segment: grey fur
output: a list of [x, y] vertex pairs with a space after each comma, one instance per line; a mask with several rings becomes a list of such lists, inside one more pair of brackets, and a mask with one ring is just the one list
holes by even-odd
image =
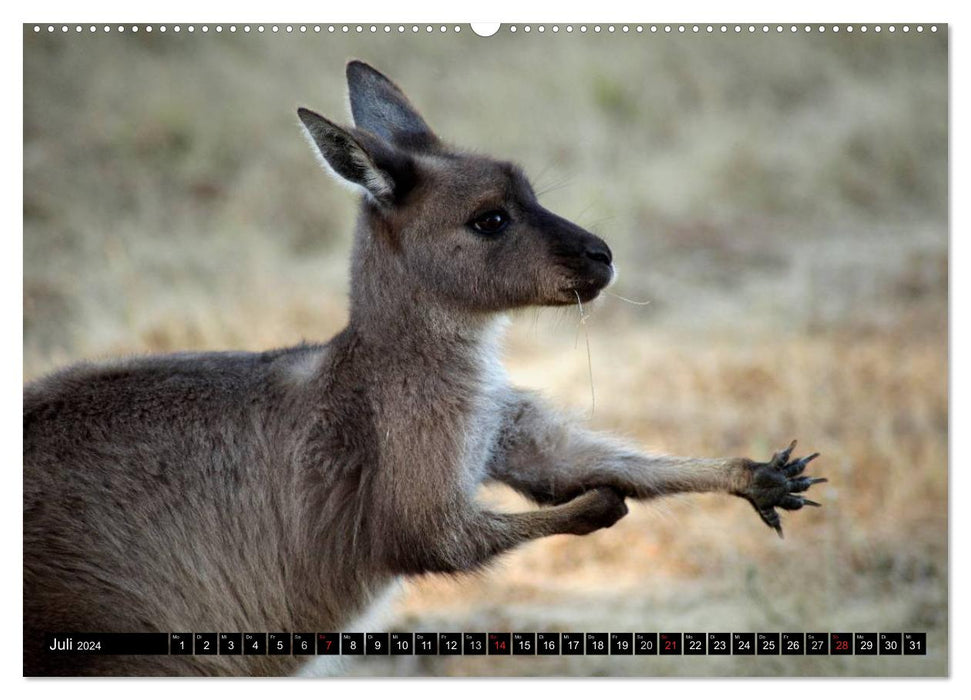
[[[202, 674], [275, 675], [296, 672], [301, 657], [261, 656], [62, 657], [44, 654], [44, 631], [339, 631], [399, 575], [473, 570], [522, 542], [554, 534], [585, 534], [611, 525], [626, 513], [625, 497], [648, 498], [683, 491], [721, 491], [746, 497], [764, 517], [792, 491], [777, 494], [779, 465], [740, 459], [695, 459], [650, 455], [562, 420], [535, 396], [508, 386], [498, 360], [502, 311], [532, 305], [561, 305], [594, 298], [612, 277], [609, 249], [602, 240], [541, 208], [518, 167], [451, 149], [439, 143], [396, 86], [367, 65], [352, 61], [347, 70], [357, 128], [343, 129], [303, 109], [300, 116], [328, 164], [370, 192], [361, 204], [352, 261], [351, 313], [348, 327], [328, 343], [259, 353], [182, 354], [72, 367], [24, 387], [24, 672], [28, 675], [181, 675]], [[548, 507], [517, 514], [490, 513], [475, 502], [476, 487], [489, 477], [506, 483]], [[496, 236], [476, 230], [471, 224], [482, 212], [505, 210], [512, 223]]]

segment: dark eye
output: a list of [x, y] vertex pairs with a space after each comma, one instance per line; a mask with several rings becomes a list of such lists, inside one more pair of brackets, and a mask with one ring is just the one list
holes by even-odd
[[477, 216], [468, 223], [476, 232], [488, 235], [494, 235], [499, 233], [505, 229], [511, 221], [507, 213], [501, 210], [493, 210]]

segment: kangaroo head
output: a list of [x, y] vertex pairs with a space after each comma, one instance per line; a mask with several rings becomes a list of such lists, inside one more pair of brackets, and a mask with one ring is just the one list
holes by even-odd
[[340, 178], [364, 190], [360, 247], [374, 259], [354, 272], [360, 275], [392, 275], [389, 283], [410, 285], [412, 292], [449, 308], [478, 312], [492, 312], [527, 306], [565, 305], [593, 299], [614, 277], [611, 252], [603, 240], [542, 207], [522, 170], [513, 163], [456, 150], [442, 143], [394, 82], [363, 62], [353, 61], [346, 66], [354, 128], [344, 128], [303, 107], [297, 112], [324, 164]]

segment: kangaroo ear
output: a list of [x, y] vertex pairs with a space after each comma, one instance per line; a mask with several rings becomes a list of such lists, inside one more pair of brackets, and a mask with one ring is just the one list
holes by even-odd
[[385, 76], [366, 63], [355, 60], [349, 62], [346, 69], [353, 119], [357, 127], [371, 132], [388, 142], [407, 148], [427, 148], [437, 143], [437, 138], [421, 116], [410, 103], [401, 90]]
[[384, 206], [392, 206], [413, 184], [413, 171], [410, 158], [366, 133], [345, 129], [314, 112], [305, 108], [298, 108], [298, 115], [303, 125], [305, 134], [319, 155], [324, 166], [343, 180], [361, 188], [378, 204]]

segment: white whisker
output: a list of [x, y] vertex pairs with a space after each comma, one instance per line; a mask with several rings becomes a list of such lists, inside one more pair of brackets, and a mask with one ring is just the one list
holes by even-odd
[[577, 339], [575, 342], [575, 348], [578, 342], [579, 331], [582, 326], [584, 334], [586, 346], [588, 363], [588, 371], [591, 395], [591, 417], [595, 411], [595, 395], [592, 366], [592, 357], [590, 347], [589, 335], [586, 323], [588, 315], [585, 315], [582, 303], [578, 292], [574, 290], [577, 299], [579, 312], [579, 317], [577, 335]]
[[635, 305], [641, 306], [650, 304], [652, 302], [650, 300], [644, 301], [638, 301], [630, 299], [614, 293], [607, 290], [603, 290], [604, 294], [617, 298], [625, 302]]

